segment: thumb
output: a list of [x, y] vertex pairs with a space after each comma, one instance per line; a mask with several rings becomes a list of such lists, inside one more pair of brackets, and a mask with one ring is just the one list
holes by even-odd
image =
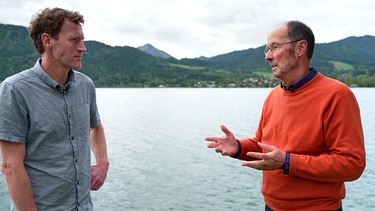
[[258, 145], [263, 149], [268, 151], [272, 151], [274, 148], [275, 147], [267, 144], [261, 143], [263, 142], [258, 142]]
[[225, 125], [221, 125], [221, 130], [228, 136], [232, 135], [232, 133]]

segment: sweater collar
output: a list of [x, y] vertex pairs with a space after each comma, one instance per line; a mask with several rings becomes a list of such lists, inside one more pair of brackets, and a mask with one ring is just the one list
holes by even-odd
[[299, 88], [303, 86], [312, 80], [318, 73], [317, 68], [316, 70], [313, 66], [310, 70], [309, 74], [308, 74], [303, 78], [295, 83], [289, 86], [285, 86], [281, 81], [280, 86], [280, 87], [285, 90], [290, 91], [294, 91]]

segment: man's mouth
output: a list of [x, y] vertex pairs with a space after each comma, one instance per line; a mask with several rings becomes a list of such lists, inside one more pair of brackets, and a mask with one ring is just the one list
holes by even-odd
[[273, 71], [279, 66], [275, 64], [271, 64], [271, 67]]

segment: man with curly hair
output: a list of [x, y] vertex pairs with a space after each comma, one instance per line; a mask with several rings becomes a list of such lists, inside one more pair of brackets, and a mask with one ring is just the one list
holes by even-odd
[[[41, 57], [32, 68], [28, 69], [9, 77], [0, 84], [0, 143], [2, 158], [1, 169], [5, 177], [11, 198], [16, 208], [20, 210], [93, 210], [90, 190], [98, 190], [103, 184], [107, 176], [109, 166], [104, 129], [97, 109], [95, 88], [91, 79], [85, 75], [76, 71], [82, 67], [82, 55], [86, 50], [82, 28], [84, 21], [83, 17], [80, 13], [59, 8], [46, 8], [34, 16], [29, 27], [30, 36]], [[91, 167], [91, 149], [95, 157], [97, 163]]]

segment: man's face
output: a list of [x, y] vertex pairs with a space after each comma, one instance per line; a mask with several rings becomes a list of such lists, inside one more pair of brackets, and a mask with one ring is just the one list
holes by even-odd
[[288, 79], [288, 75], [292, 74], [297, 66], [297, 54], [296, 56], [293, 46], [294, 41], [289, 39], [286, 25], [282, 25], [274, 30], [269, 36], [268, 39], [266, 49], [270, 49], [266, 52], [266, 56], [265, 58], [269, 63], [271, 65], [274, 76], [282, 81], [286, 80]]
[[68, 69], [73, 69], [77, 70], [82, 68], [82, 54], [87, 50], [83, 42], [84, 38], [84, 34], [83, 34], [81, 24], [76, 24], [67, 20], [65, 20], [61, 29], [61, 31], [58, 37], [58, 40], [53, 40], [52, 54], [59, 66]]

